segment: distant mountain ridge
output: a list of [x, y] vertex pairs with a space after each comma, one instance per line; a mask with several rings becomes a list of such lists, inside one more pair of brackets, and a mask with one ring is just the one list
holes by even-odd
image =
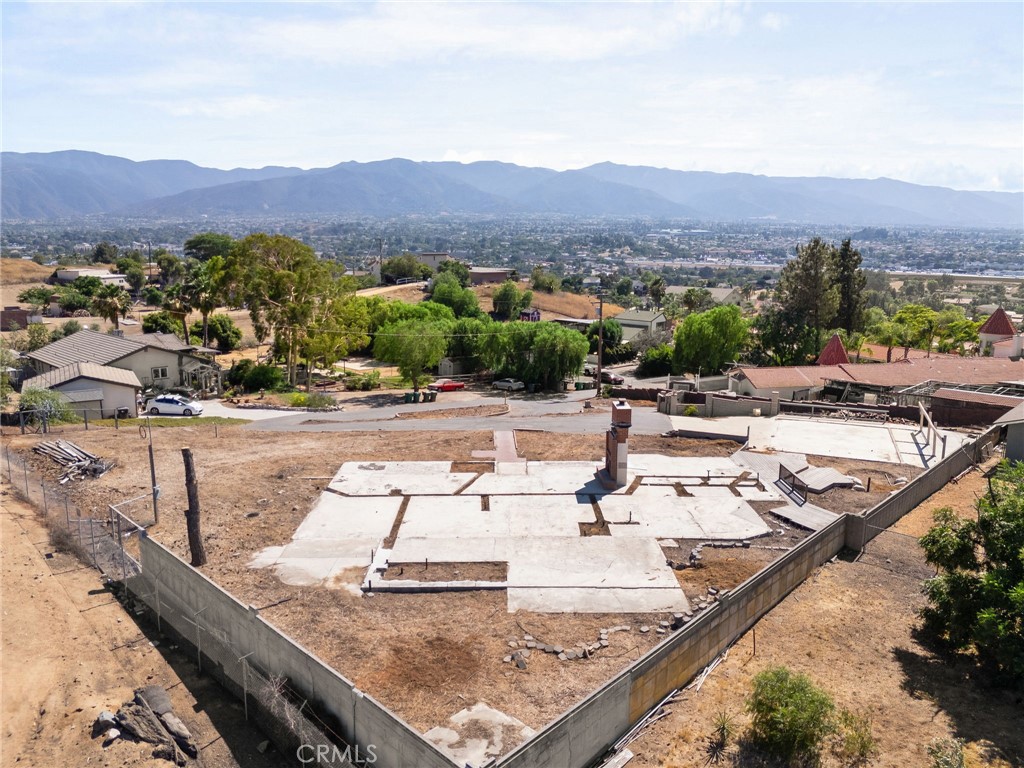
[[350, 161], [311, 170], [282, 167], [223, 170], [202, 167], [186, 161], [162, 160], [137, 162], [118, 157], [74, 150], [50, 153], [3, 153], [0, 157], [0, 215], [7, 219], [47, 219], [102, 214], [173, 218], [307, 214], [401, 215], [550, 213], [585, 216], [619, 216], [732, 221], [766, 219], [798, 223], [862, 225], [933, 225], [1024, 229], [1024, 193], [968, 192], [883, 179], [767, 177], [741, 173], [694, 172], [606, 163], [564, 172], [491, 161], [466, 164], [395, 159], [363, 163]]

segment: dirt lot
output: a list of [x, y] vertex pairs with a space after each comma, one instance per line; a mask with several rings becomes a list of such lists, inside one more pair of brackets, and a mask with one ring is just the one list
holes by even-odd
[[203, 762], [211, 768], [238, 766], [268, 768], [280, 764], [281, 755], [257, 753], [256, 747], [265, 737], [245, 723], [241, 705], [209, 678], [197, 676], [192, 659], [162, 641], [152, 628], [140, 628], [101, 582], [99, 574], [66, 554], [55, 552], [35, 512], [9, 494], [9, 486], [0, 485], [3, 548], [2, 563], [2, 729], [0, 733], [0, 766], [118, 765], [133, 768], [165, 768], [169, 763], [151, 757], [152, 747], [118, 740], [105, 750], [91, 735], [92, 724], [101, 710], [116, 711], [138, 687], [157, 683], [168, 689], [175, 712], [183, 719], [202, 747]]
[[[470, 462], [472, 451], [493, 449], [491, 432], [262, 433], [233, 426], [204, 425], [153, 430], [163, 520], [152, 534], [182, 556], [188, 555], [182, 512], [186, 505], [180, 447], [191, 446], [196, 457], [209, 565], [202, 570], [242, 600], [262, 608], [263, 614], [420, 730], [444, 723], [452, 713], [482, 700], [538, 729], [655, 645], [658, 635], [638, 633], [640, 624], [656, 624], [664, 615], [553, 615], [506, 612], [503, 591], [434, 595], [376, 594], [362, 597], [348, 592], [282, 585], [270, 571], [248, 569], [247, 562], [262, 548], [287, 542], [341, 462], [362, 459], [392, 460], [441, 459]], [[795, 625], [796, 641], [813, 654], [824, 637], [848, 654], [863, 640], [873, 652], [884, 640], [874, 636], [879, 605], [906, 624], [908, 610], [897, 601], [917, 602], [918, 565], [892, 595], [885, 571], [862, 562], [835, 567], [851, 569], [865, 581], [853, 587], [829, 583], [828, 568], [813, 581], [830, 585], [821, 610], [831, 620], [855, 609], [857, 632], [816, 627], [817, 609], [809, 609]], [[75, 486], [81, 506], [99, 515], [108, 503], [144, 495], [150, 486], [146, 444], [135, 429], [74, 429], [65, 435], [96, 455], [118, 458], [118, 467], [98, 479]], [[780, 554], [769, 546], [791, 546], [805, 535], [788, 527], [786, 534], [749, 549], [704, 549], [704, 567], [676, 572], [682, 587], [690, 599], [700, 600], [710, 587], [734, 587]], [[587, 661], [559, 662], [553, 656], [533, 654], [525, 671], [503, 662], [509, 641], [531, 633], [538, 641], [567, 646], [596, 641], [600, 629], [619, 624], [631, 624], [632, 631], [611, 634], [611, 647]], [[600, 460], [603, 450], [602, 437], [517, 431], [519, 454], [532, 459]], [[643, 436], [631, 439], [631, 451], [678, 455], [729, 455], [737, 449], [736, 443]], [[676, 764], [689, 765], [703, 731], [682, 723], [663, 739], [675, 751]], [[759, 664], [791, 648], [793, 639], [770, 616], [762, 622], [778, 640], [778, 648], [758, 642]], [[53, 480], [58, 465], [28, 453], [31, 466]], [[149, 500], [142, 499], [124, 510], [144, 522], [151, 516]], [[23, 455], [37, 437], [10, 436], [10, 446]], [[656, 741], [647, 764], [657, 765], [664, 745]], [[695, 542], [680, 542], [678, 557], [682, 560]], [[691, 729], [690, 741], [680, 740], [679, 729]], [[347, 580], [358, 583], [362, 571]], [[858, 662], [869, 669], [874, 661]]]
[[[941, 657], [919, 637], [917, 612], [923, 604], [920, 582], [933, 574], [914, 539], [928, 528], [933, 510], [948, 505], [969, 516], [976, 496], [984, 491], [985, 479], [976, 471], [956, 485], [949, 485], [872, 542], [865, 553], [854, 562], [839, 560], [823, 567], [739, 640], [697, 693], [685, 692], [670, 716], [654, 725], [630, 748], [637, 755], [630, 767], [703, 765], [713, 718], [721, 712], [731, 715], [742, 728], [749, 724], [743, 708], [753, 675], [770, 665], [782, 664], [806, 674], [831, 693], [839, 706], [869, 715], [879, 748], [869, 765], [899, 768], [931, 765], [925, 749], [933, 739], [953, 736], [967, 740], [968, 766], [1024, 766], [1024, 702], [1019, 696], [988, 686], [969, 663]], [[761, 765], [757, 755], [731, 752], [738, 765]], [[829, 756], [825, 766], [841, 765]]]

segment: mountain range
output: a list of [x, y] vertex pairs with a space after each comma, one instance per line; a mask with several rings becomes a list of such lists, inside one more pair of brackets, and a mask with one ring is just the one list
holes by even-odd
[[3, 152], [0, 156], [0, 215], [7, 220], [48, 220], [102, 214], [160, 219], [242, 216], [246, 217], [318, 214], [385, 216], [409, 215], [550, 213], [584, 216], [616, 216], [715, 221], [768, 220], [812, 224], [985, 227], [1024, 229], [1024, 193], [959, 191], [880, 178], [872, 180], [817, 177], [771, 177], [739, 173], [696, 172], [602, 163], [578, 170], [559, 171], [492, 161], [466, 164], [395, 159], [365, 163], [343, 162], [331, 167], [306, 170], [290, 167], [220, 170], [178, 160], [136, 161], [89, 152], [71, 150], [51, 153]]

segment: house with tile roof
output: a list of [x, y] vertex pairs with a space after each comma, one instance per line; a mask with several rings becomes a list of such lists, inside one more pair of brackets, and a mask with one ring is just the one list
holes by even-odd
[[887, 394], [930, 381], [944, 382], [948, 384], [993, 384], [1024, 379], [1024, 361], [985, 357], [935, 357], [903, 360], [890, 363], [871, 363], [758, 368], [754, 367], [740, 367], [729, 371], [730, 390], [740, 394], [768, 397], [775, 391], [784, 399], [806, 400], [820, 397], [827, 386], [833, 389]]
[[143, 387], [164, 389], [175, 386], [187, 386], [202, 390], [220, 390], [220, 367], [203, 353], [212, 351], [184, 343], [171, 334], [144, 334], [132, 337], [119, 336], [83, 329], [32, 352], [26, 355], [36, 373], [41, 374], [75, 363], [91, 363], [132, 371]]
[[137, 416], [137, 397], [143, 386], [133, 371], [90, 362], [75, 362], [53, 369], [23, 381], [22, 390], [33, 388], [53, 390], [59, 392], [70, 402], [73, 409], [80, 415], [84, 414], [89, 418], [110, 418], [119, 412]]
[[623, 342], [629, 342], [645, 331], [652, 334], [665, 330], [667, 321], [664, 313], [657, 311], [631, 309], [614, 316], [615, 320], [621, 325], [623, 332]]
[[979, 350], [981, 354], [988, 354], [994, 357], [1011, 358], [1020, 358], [1024, 352], [1024, 334], [1019, 332], [1006, 312], [1002, 307], [998, 307], [979, 329]]

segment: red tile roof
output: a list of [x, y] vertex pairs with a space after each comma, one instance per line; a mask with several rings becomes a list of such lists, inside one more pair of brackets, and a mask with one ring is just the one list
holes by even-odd
[[993, 384], [1005, 381], [1024, 380], [1024, 361], [1014, 361], [1004, 358], [974, 357], [932, 357], [888, 363], [853, 363], [831, 366], [804, 366], [765, 368], [743, 367], [736, 374], [749, 380], [755, 389], [764, 390], [783, 388], [806, 388], [823, 386], [826, 380], [846, 381], [881, 387], [903, 388], [931, 380], [955, 384]]
[[979, 329], [979, 335], [984, 334], [995, 336], [1002, 338], [1008, 338], [1016, 335], [1016, 329], [1003, 308], [999, 306]]
[[851, 363], [838, 333], [835, 333], [829, 340], [821, 352], [815, 364], [821, 366], [841, 365]]

